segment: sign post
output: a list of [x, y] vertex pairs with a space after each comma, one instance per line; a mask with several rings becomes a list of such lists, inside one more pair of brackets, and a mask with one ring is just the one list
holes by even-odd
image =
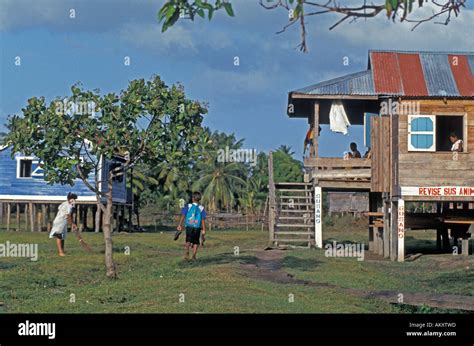
[[397, 223], [398, 235], [398, 254], [397, 258], [399, 262], [403, 262], [404, 261], [405, 251], [404, 247], [405, 237], [405, 204], [403, 199], [399, 199], [398, 202], [398, 219]]
[[322, 191], [321, 187], [315, 187], [315, 243], [316, 247], [321, 248], [323, 247], [322, 236]]

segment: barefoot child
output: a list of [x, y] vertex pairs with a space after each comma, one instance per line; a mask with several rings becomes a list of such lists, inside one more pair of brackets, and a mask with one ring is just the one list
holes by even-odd
[[[204, 236], [206, 232], [206, 224], [205, 226], [206, 213], [203, 206], [199, 204], [201, 197], [201, 192], [194, 192], [192, 196], [192, 203], [185, 206], [182, 210], [182, 214], [179, 223], [177, 227], [178, 232], [182, 231], [183, 220], [185, 222], [186, 232], [185, 260], [189, 260], [189, 251], [191, 246], [193, 249], [193, 254], [192, 259], [196, 261], [196, 256], [198, 247], [200, 243], [200, 239], [201, 231], [202, 229], [202, 235]], [[175, 236], [175, 241], [177, 238]]]
[[58, 250], [59, 256], [65, 256], [64, 249], [64, 244], [67, 233], [67, 225], [70, 224], [73, 230], [77, 229], [77, 225], [73, 223], [72, 218], [73, 211], [75, 204], [75, 200], [77, 199], [77, 195], [73, 193], [68, 193], [67, 200], [68, 201], [64, 202], [59, 206], [57, 215], [53, 223], [52, 229], [50, 233], [49, 238], [55, 237]]

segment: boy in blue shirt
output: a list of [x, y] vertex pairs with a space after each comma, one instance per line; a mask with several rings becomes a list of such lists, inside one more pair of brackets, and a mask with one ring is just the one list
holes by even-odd
[[201, 232], [202, 230], [203, 242], [206, 231], [205, 218], [206, 220], [206, 212], [203, 206], [199, 204], [201, 197], [201, 192], [194, 192], [192, 196], [192, 203], [188, 204], [182, 209], [181, 216], [177, 229], [178, 231], [174, 239], [177, 240], [182, 230], [183, 222], [184, 222], [186, 230], [185, 260], [189, 260], [189, 252], [191, 245], [193, 249], [193, 254], [192, 259], [196, 261], [197, 250], [200, 243]]

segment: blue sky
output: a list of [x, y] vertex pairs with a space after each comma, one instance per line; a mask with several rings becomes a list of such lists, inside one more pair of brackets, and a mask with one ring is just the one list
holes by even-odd
[[[324, 80], [365, 69], [367, 64], [367, 50], [372, 49], [436, 50], [474, 51], [473, 35], [474, 11], [472, 3], [447, 26], [428, 23], [411, 33], [409, 24], [393, 24], [384, 17], [342, 25], [330, 32], [327, 28], [339, 18], [333, 15], [314, 17], [307, 22], [309, 53], [304, 54], [295, 49], [299, 41], [299, 30], [295, 27], [280, 35], [275, 34], [287, 21], [287, 15], [283, 10], [267, 11], [260, 7], [257, 0], [234, 0], [235, 19], [217, 12], [213, 21], [181, 22], [163, 34], [155, 16], [165, 1], [139, 0], [0, 0], [0, 124], [4, 124], [8, 114], [20, 114], [29, 97], [44, 96], [49, 100], [57, 96], [67, 95], [72, 84], [81, 81], [85, 88], [99, 88], [102, 92], [119, 91], [132, 79], [149, 77], [154, 74], [160, 75], [169, 85], [178, 82], [183, 84], [189, 97], [208, 102], [210, 107], [204, 123], [215, 130], [235, 133], [238, 138], [245, 138], [245, 147], [266, 151], [284, 144], [291, 146], [301, 159], [303, 139], [308, 125], [304, 119], [289, 119], [285, 112], [288, 92]], [[350, 141], [356, 140], [362, 146], [362, 126], [352, 126], [348, 136], [332, 133], [325, 128], [321, 135], [320, 155], [325, 156], [341, 156]], [[130, 56], [131, 66], [125, 66], [123, 59]], [[21, 66], [15, 66], [15, 57], [21, 57]], [[76, 18], [69, 18], [71, 8], [75, 10]], [[240, 65], [234, 66], [234, 57], [239, 57]], [[343, 64], [344, 56], [349, 58], [349, 66]]]

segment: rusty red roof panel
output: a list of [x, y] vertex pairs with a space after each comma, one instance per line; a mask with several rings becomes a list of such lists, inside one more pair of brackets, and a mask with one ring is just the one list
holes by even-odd
[[460, 96], [474, 96], [474, 77], [473, 72], [466, 55], [449, 55], [449, 64], [457, 86]]
[[356, 95], [426, 97], [434, 98], [445, 97], [474, 97], [474, 52], [423, 52], [401, 51], [370, 51], [368, 69], [363, 71], [325, 81], [294, 91], [295, 93], [321, 95]]
[[393, 52], [371, 52], [371, 60], [375, 91], [379, 94], [403, 94], [403, 88], [400, 77], [400, 71], [398, 61], [397, 54]]
[[401, 79], [404, 93], [405, 96], [428, 96], [428, 92], [422, 67], [419, 57], [419, 55], [415, 53], [416, 54], [398, 54], [398, 59], [400, 74]]

